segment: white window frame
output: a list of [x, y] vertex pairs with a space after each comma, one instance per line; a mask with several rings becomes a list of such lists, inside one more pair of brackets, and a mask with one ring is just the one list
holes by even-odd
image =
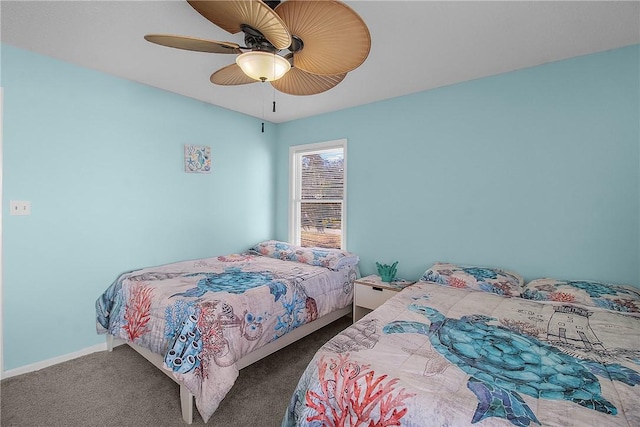
[[309, 144], [290, 146], [289, 151], [289, 180], [290, 184], [289, 189], [289, 217], [288, 221], [289, 231], [289, 243], [297, 245], [301, 244], [301, 220], [298, 207], [301, 203], [301, 183], [300, 158], [304, 155], [318, 154], [325, 151], [340, 148], [342, 148], [343, 152], [344, 169], [343, 194], [342, 199], [326, 200], [327, 203], [341, 202], [342, 206], [341, 213], [342, 217], [341, 222], [341, 249], [346, 251], [347, 245], [347, 220], [346, 216], [347, 210], [347, 139], [336, 140]]

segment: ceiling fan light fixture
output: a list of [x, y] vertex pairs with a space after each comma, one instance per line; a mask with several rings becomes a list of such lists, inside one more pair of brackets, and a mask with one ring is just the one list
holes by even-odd
[[261, 51], [251, 51], [239, 55], [236, 59], [237, 64], [247, 76], [259, 81], [272, 81], [277, 80], [284, 76], [289, 70], [291, 66], [288, 60], [278, 54]]

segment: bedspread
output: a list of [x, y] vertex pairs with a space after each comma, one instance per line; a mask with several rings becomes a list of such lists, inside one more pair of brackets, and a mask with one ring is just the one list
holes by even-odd
[[407, 288], [324, 345], [316, 354], [301, 377], [283, 421], [282, 426], [463, 426], [467, 425], [490, 426], [640, 426], [640, 318], [604, 309], [549, 301], [535, 301], [443, 286], [429, 282], [419, 282]]
[[235, 254], [212, 258], [181, 262], [127, 272], [119, 276], [96, 302], [97, 330], [139, 345], [164, 356], [164, 368], [172, 370], [177, 381], [186, 386], [195, 397], [196, 405], [204, 420], [208, 420], [232, 386], [239, 373], [235, 362], [250, 352], [282, 336], [301, 325], [349, 305], [352, 300], [353, 281], [357, 273], [354, 266], [335, 271], [327, 268], [251, 254]]

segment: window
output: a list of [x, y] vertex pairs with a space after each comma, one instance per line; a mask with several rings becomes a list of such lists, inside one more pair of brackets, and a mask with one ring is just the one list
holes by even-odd
[[321, 143], [295, 146], [290, 147], [290, 174], [291, 178], [290, 199], [290, 212], [289, 223], [290, 241], [294, 244], [308, 247], [345, 248], [346, 184], [346, 140], [340, 140]]

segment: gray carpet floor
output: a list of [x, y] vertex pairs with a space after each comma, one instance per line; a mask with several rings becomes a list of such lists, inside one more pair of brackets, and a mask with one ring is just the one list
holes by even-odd
[[[6, 379], [0, 382], [1, 426], [38, 427], [114, 426], [127, 427], [185, 426], [181, 416], [178, 385], [130, 348], [124, 345], [115, 348], [113, 352], [98, 352], [37, 371]], [[325, 342], [351, 324], [351, 318], [346, 316], [333, 323], [240, 371], [239, 378], [212, 418], [205, 424], [196, 409], [193, 426], [262, 427], [279, 426], [300, 376], [315, 353]]]

